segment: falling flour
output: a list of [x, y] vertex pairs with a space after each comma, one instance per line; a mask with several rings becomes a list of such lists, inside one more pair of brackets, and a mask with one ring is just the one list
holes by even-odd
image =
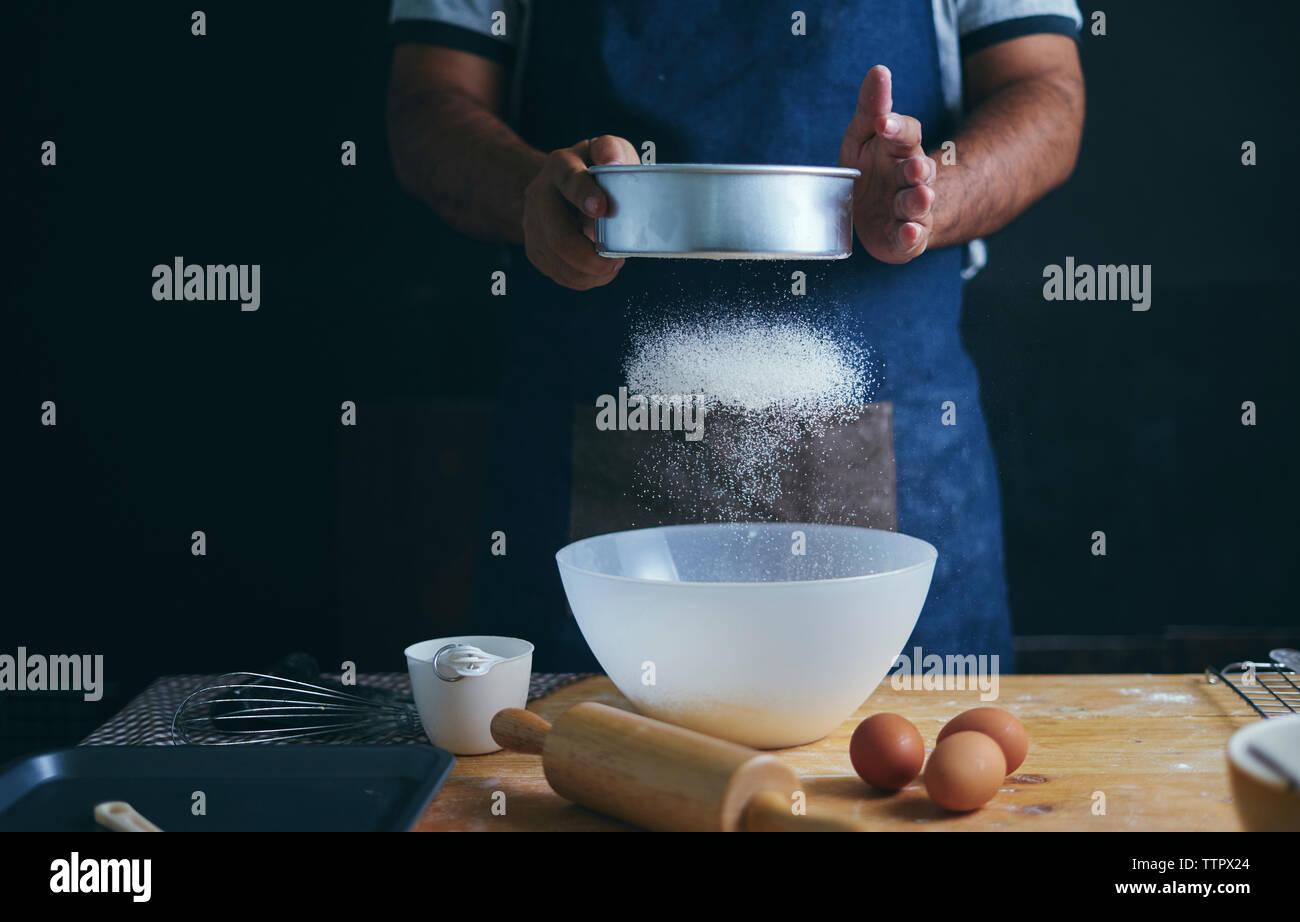
[[817, 420], [863, 405], [867, 397], [868, 380], [865, 359], [855, 346], [840, 341], [831, 333], [802, 320], [765, 321], [749, 316], [693, 324], [683, 321], [636, 331], [624, 369], [629, 391], [646, 394], [704, 394], [712, 407], [747, 413], [783, 412], [800, 419]]
[[867, 354], [847, 337], [805, 318], [748, 313], [634, 325], [623, 369], [629, 393], [648, 395], [698, 395], [707, 411], [703, 440], [694, 444], [662, 433], [637, 473], [640, 494], [661, 509], [668, 499], [675, 515], [701, 520], [770, 517], [783, 492], [783, 476], [799, 454], [813, 450], [831, 429], [855, 420], [869, 400], [875, 383]]

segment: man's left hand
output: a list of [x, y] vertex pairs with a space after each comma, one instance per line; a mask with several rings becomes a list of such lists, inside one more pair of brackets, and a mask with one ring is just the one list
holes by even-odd
[[921, 125], [916, 119], [892, 112], [892, 75], [887, 68], [880, 64], [869, 70], [860, 88], [856, 111], [845, 132], [839, 156], [839, 166], [859, 169], [862, 175], [854, 182], [853, 217], [858, 240], [873, 257], [886, 263], [903, 264], [922, 254], [929, 243], [935, 194], [932, 186], [937, 170], [935, 162], [923, 151]]

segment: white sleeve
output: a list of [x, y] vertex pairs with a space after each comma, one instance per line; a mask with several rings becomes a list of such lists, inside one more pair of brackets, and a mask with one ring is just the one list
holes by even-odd
[[518, 0], [392, 0], [389, 21], [395, 27], [408, 29], [417, 40], [422, 29], [432, 35], [454, 35], [456, 30], [463, 30], [476, 36], [512, 47], [519, 45], [523, 22], [523, 11]]
[[1076, 0], [955, 0], [958, 33], [963, 43], [963, 52], [969, 53], [968, 44], [974, 48], [985, 47], [1008, 39], [1030, 34], [1049, 33], [1075, 35], [1082, 24], [1083, 20]]

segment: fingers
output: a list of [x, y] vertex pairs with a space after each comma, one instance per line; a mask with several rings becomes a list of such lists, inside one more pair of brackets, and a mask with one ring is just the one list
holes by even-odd
[[923, 253], [928, 242], [928, 231], [921, 223], [909, 222], [900, 222], [894, 230], [893, 235], [897, 251], [896, 255], [900, 262], [916, 258]]
[[588, 163], [573, 149], [563, 149], [552, 153], [550, 166], [553, 184], [567, 202], [584, 214], [593, 218], [603, 214], [607, 204], [605, 195], [587, 170]]
[[929, 185], [920, 185], [901, 189], [894, 197], [894, 217], [904, 221], [922, 221], [929, 216], [935, 199], [935, 192]]
[[868, 71], [861, 84], [855, 112], [841, 146], [840, 164], [860, 169], [862, 175], [855, 182], [855, 224], [859, 238], [870, 253], [886, 263], [902, 264], [921, 255], [927, 248], [936, 193], [931, 184], [937, 179], [937, 164], [923, 152], [922, 127], [917, 119], [894, 112], [891, 72], [880, 64]]
[[599, 255], [586, 231], [593, 221], [575, 213], [570, 203], [562, 196], [553, 183], [534, 183], [530, 189], [525, 208], [525, 247], [529, 260], [545, 275], [560, 284], [576, 290], [585, 290], [609, 283], [622, 267], [623, 261], [608, 259]]
[[525, 247], [528, 258], [541, 272], [561, 285], [578, 290], [585, 290], [609, 283], [623, 267], [623, 260], [602, 258], [594, 248], [594, 220], [608, 211], [608, 200], [588, 170], [589, 166], [640, 162], [635, 149], [625, 138], [605, 135], [551, 153], [543, 170], [527, 190], [524, 217]]
[[589, 165], [636, 164], [639, 159], [631, 143], [620, 137], [604, 135], [569, 148], [556, 151], [552, 154], [555, 184], [567, 201], [591, 219], [603, 215], [607, 208], [606, 196], [587, 171]]
[[636, 150], [630, 142], [623, 138], [610, 135], [605, 135], [592, 139], [589, 143], [589, 161], [591, 165], [630, 164], [639, 164], [639, 157]]
[[933, 182], [937, 175], [937, 165], [933, 159], [924, 155], [916, 155], [900, 161], [894, 166], [894, 178], [896, 186], [903, 187], [927, 184]]
[[603, 260], [608, 264], [608, 268], [602, 273], [598, 275], [593, 275], [580, 272], [564, 264], [558, 264], [549, 271], [544, 271], [546, 275], [554, 281], [563, 286], [577, 291], [585, 291], [609, 284], [615, 278], [622, 267], [624, 260]]
[[622, 261], [610, 261], [613, 265], [603, 276], [594, 276], [581, 273], [561, 263], [549, 266], [534, 259], [534, 264], [545, 276], [560, 285], [576, 291], [586, 291], [609, 284], [617, 274], [622, 265]]
[[871, 121], [892, 112], [892, 75], [888, 68], [883, 65], [875, 65], [868, 71], [860, 87], [858, 102], [858, 112]]
[[600, 276], [608, 271], [610, 260], [599, 255], [590, 239], [581, 233], [579, 225], [557, 222], [548, 227], [547, 242], [550, 251], [561, 261], [581, 274]]
[[912, 156], [918, 152], [922, 141], [922, 130], [920, 122], [912, 117], [890, 112], [876, 117], [875, 126], [876, 132], [885, 143], [885, 152], [890, 156], [902, 158]]
[[869, 70], [861, 84], [854, 114], [847, 127], [841, 146], [839, 161], [841, 166], [853, 166], [860, 149], [874, 135], [876, 119], [888, 113], [892, 107], [892, 77], [888, 69], [882, 65], [876, 65]]
[[[586, 244], [586, 252], [582, 253], [555, 241], [534, 242], [532, 238], [526, 239], [526, 252], [529, 259], [539, 271], [559, 284], [572, 289], [582, 291], [608, 284], [622, 268], [624, 259], [608, 259], [598, 256], [584, 237], [578, 236], [577, 240]], [[587, 255], [596, 261], [592, 263], [586, 260]], [[568, 261], [576, 257], [576, 263]]]
[[558, 282], [572, 288], [583, 290], [605, 284], [612, 280], [622, 266], [623, 260], [613, 260], [600, 256], [589, 239], [581, 233], [563, 227], [553, 230], [545, 239], [543, 248], [547, 265], [543, 271]]

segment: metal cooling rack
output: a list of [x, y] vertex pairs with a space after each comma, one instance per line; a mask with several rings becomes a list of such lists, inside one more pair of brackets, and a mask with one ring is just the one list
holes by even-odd
[[1206, 679], [1211, 684], [1217, 684], [1221, 681], [1230, 687], [1260, 715], [1265, 718], [1280, 716], [1300, 712], [1300, 675], [1282, 664], [1269, 661], [1260, 662], [1244, 661], [1227, 664], [1221, 669], [1206, 667]]

